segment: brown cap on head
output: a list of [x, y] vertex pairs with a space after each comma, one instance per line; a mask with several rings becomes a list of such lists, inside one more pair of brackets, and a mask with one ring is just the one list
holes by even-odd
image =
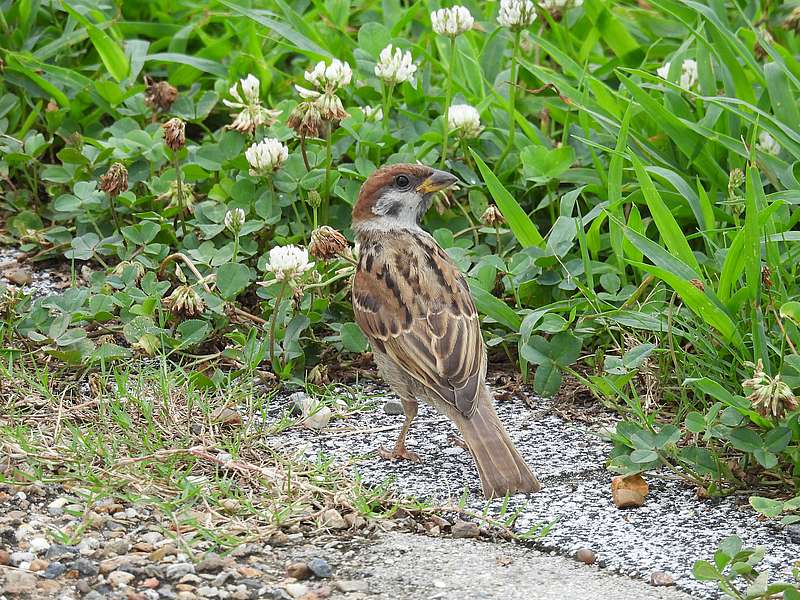
[[420, 164], [393, 164], [383, 166], [371, 174], [362, 186], [352, 212], [352, 219], [354, 223], [374, 218], [373, 208], [385, 189], [396, 186], [404, 175], [408, 179], [408, 190], [413, 189], [421, 195], [427, 195], [446, 188], [458, 181], [456, 177], [448, 173]]

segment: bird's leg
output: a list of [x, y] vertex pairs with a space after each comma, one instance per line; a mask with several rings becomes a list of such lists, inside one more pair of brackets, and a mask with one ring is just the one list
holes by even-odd
[[378, 448], [378, 453], [382, 458], [390, 460], [404, 459], [414, 462], [421, 462], [420, 457], [414, 452], [407, 449], [405, 445], [405, 440], [412, 423], [417, 414], [418, 404], [415, 400], [407, 400], [401, 397], [401, 401], [405, 416], [405, 420], [393, 449], [389, 450], [382, 448]]

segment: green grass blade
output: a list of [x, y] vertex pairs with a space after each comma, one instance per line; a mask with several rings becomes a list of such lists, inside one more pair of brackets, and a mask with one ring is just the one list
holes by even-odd
[[630, 152], [630, 156], [646, 202], [664, 243], [675, 256], [695, 271], [699, 277], [700, 267], [680, 227], [662, 199], [642, 163], [634, 153]]
[[88, 33], [90, 39], [108, 72], [119, 82], [126, 78], [130, 70], [128, 59], [119, 44], [101, 29], [89, 21], [66, 2], [62, 3], [69, 14], [84, 26]]
[[630, 261], [632, 265], [650, 273], [659, 278], [675, 290], [687, 307], [700, 317], [709, 325], [718, 331], [726, 341], [736, 346], [741, 352], [744, 348], [741, 338], [734, 322], [728, 314], [718, 306], [702, 291], [678, 275], [666, 269], [652, 265]]
[[508, 223], [518, 241], [524, 247], [544, 247], [544, 239], [530, 218], [482, 159], [474, 150], [469, 149], [495, 202]]
[[470, 281], [469, 284], [477, 308], [480, 313], [490, 317], [513, 332], [519, 332], [522, 321], [521, 317], [509, 306], [504, 302], [485, 290], [477, 284]]
[[163, 52], [151, 54], [146, 57], [146, 62], [158, 62], [173, 63], [190, 66], [204, 72], [221, 77], [227, 78], [229, 70], [218, 62], [203, 58], [175, 52]]
[[288, 25], [276, 19], [266, 16], [263, 11], [256, 11], [239, 5], [229, 0], [219, 0], [221, 4], [225, 5], [240, 15], [246, 17], [273, 32], [283, 40], [298, 50], [312, 56], [317, 59], [329, 58], [331, 53], [324, 49], [318, 44]]

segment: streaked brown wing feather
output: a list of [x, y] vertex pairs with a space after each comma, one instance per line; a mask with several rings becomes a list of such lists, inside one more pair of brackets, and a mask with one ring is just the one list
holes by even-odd
[[353, 302], [356, 321], [375, 347], [389, 356], [412, 377], [444, 401], [454, 406], [464, 415], [471, 416], [476, 408], [479, 389], [485, 370], [485, 356], [477, 313], [466, 282], [449, 258], [430, 237], [406, 234], [407, 239], [391, 240], [387, 243], [368, 245], [362, 249], [362, 258], [353, 285]]

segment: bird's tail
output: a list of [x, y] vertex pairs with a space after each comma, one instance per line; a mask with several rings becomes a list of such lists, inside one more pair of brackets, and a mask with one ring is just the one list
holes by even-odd
[[539, 481], [516, 449], [505, 428], [495, 412], [488, 390], [484, 390], [478, 404], [478, 410], [468, 419], [459, 413], [452, 417], [462, 434], [465, 442], [476, 463], [484, 494], [487, 499], [504, 496], [508, 494], [537, 492], [541, 489]]

